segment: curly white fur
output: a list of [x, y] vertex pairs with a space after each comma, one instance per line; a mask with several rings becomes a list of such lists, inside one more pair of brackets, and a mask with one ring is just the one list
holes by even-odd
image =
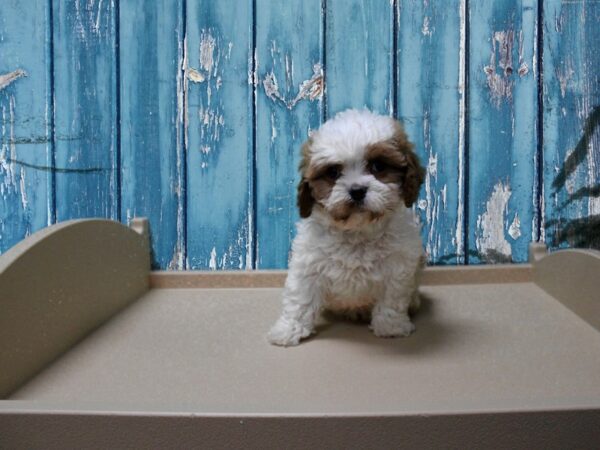
[[[371, 329], [377, 337], [409, 336], [415, 329], [409, 317], [409, 307], [418, 307], [417, 281], [423, 258], [422, 244], [412, 211], [403, 204], [401, 183], [381, 182], [367, 170], [366, 152], [369, 145], [389, 140], [397, 129], [393, 119], [366, 111], [349, 110], [339, 114], [320, 128], [311, 138], [310, 163], [319, 166], [338, 164], [343, 166], [343, 173], [335, 182], [328, 197], [314, 205], [309, 217], [302, 219], [297, 225], [297, 235], [292, 246], [292, 256], [283, 295], [283, 309], [281, 315], [268, 334], [268, 340], [273, 344], [285, 346], [297, 345], [301, 340], [314, 332], [315, 321], [323, 308], [342, 312], [366, 310], [371, 312]], [[337, 204], [350, 202], [348, 191], [358, 185], [368, 190], [363, 201], [343, 223], [332, 218], [330, 212]], [[377, 219], [373, 220], [372, 212], [377, 213]]]

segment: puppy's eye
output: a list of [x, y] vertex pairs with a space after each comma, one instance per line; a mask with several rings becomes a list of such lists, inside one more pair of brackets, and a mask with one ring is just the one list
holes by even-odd
[[325, 172], [325, 176], [330, 179], [333, 180], [337, 180], [341, 175], [341, 167], [337, 166], [338, 165], [334, 165], [329, 167], [328, 167]]
[[369, 167], [370, 172], [374, 174], [380, 173], [386, 170], [387, 166], [383, 161], [379, 160], [374, 160], [370, 162]]

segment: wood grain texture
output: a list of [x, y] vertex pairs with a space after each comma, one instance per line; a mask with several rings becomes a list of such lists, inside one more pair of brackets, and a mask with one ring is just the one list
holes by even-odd
[[47, 0], [33, 0], [27, 3], [12, 0], [2, 2], [0, 9], [0, 253], [32, 233], [50, 224], [53, 217], [51, 118], [52, 113], [50, 63], [50, 13]]
[[329, 116], [347, 108], [362, 108], [366, 107], [383, 114], [391, 114], [393, 107], [393, 14], [392, 2], [379, 0], [326, 0], [326, 33], [327, 89], [326, 93], [327, 105], [327, 112]]
[[544, 78], [543, 91], [544, 113], [543, 117], [544, 153], [544, 223], [542, 230], [549, 245], [554, 248], [568, 246], [600, 248], [600, 45], [600, 1], [569, 1], [545, 0], [544, 5], [544, 45], [543, 62]]
[[286, 7], [274, 7], [273, 2], [265, 0], [258, 0], [256, 17], [257, 71], [256, 77], [257, 89], [256, 129], [257, 267], [265, 269], [287, 267], [289, 249], [295, 230], [294, 224], [298, 219], [296, 204], [296, 187], [299, 180], [297, 171], [301, 145], [308, 137], [310, 130], [318, 128], [322, 115], [323, 74], [321, 5], [320, 0], [301, 1], [297, 0], [286, 2]]
[[469, 263], [526, 261], [528, 243], [537, 238], [537, 160], [537, 98], [535, 68], [536, 58], [535, 50], [536, 38], [537, 2], [533, 0], [470, 2], [469, 6], [468, 131], [468, 241]]
[[252, 188], [253, 135], [252, 68], [252, 2], [229, 0], [210, 2], [193, 0], [187, 2], [186, 68], [187, 80], [186, 120], [187, 140], [187, 267], [193, 269], [237, 269], [252, 268], [253, 199]]
[[461, 106], [464, 99], [464, 67], [464, 48], [460, 48], [465, 38], [465, 20], [464, 1], [454, 0], [443, 4], [421, 0], [403, 0], [398, 3], [398, 102], [398, 114], [427, 172], [425, 182], [417, 208], [422, 226], [422, 236], [429, 262], [435, 264], [464, 262], [464, 199], [462, 195], [464, 187], [464, 110]]
[[5, 0], [0, 10], [0, 254], [32, 232], [57, 220], [79, 217], [109, 217], [126, 222], [136, 215], [150, 218], [154, 269], [285, 269], [297, 221], [296, 190], [301, 143], [327, 118], [344, 109], [366, 107], [401, 119], [428, 172], [416, 209], [422, 225], [423, 242], [432, 264], [524, 262], [529, 241], [547, 240], [551, 247], [600, 247], [600, 2], [593, 0], [517, 0], [432, 2], [428, 0], [238, 0], [127, 0]]
[[55, 177], [57, 221], [87, 217], [117, 218], [118, 190], [116, 181], [117, 173], [117, 151], [116, 42], [116, 13], [114, 1], [90, 0], [56, 0], [52, 2], [53, 12], [54, 96], [55, 102], [54, 113], [55, 133], [54, 148], [57, 171]]
[[120, 2], [120, 90], [121, 196], [121, 215], [123, 222], [137, 216], [149, 217], [153, 250], [153, 267], [181, 269], [185, 266], [184, 237], [184, 206], [183, 201], [184, 179], [183, 132], [183, 45], [184, 25], [182, 1], [164, 2], [149, 2], [142, 0]]

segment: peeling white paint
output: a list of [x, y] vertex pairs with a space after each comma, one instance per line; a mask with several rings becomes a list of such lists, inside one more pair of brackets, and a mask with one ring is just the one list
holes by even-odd
[[518, 73], [520, 77], [522, 77], [526, 75], [530, 71], [526, 62], [522, 62], [518, 70]]
[[184, 158], [183, 153], [188, 147], [187, 140], [188, 121], [187, 106], [187, 100], [188, 78], [186, 75], [187, 65], [187, 36], [183, 35], [183, 39], [179, 39], [178, 55], [179, 61], [177, 76], [177, 117], [176, 138], [177, 142], [176, 151], [176, 159], [177, 177], [174, 190], [178, 200], [177, 205], [176, 228], [178, 237], [174, 247], [172, 259], [169, 265], [169, 269], [174, 270], [181, 270], [185, 268], [186, 260], [183, 238], [185, 229], [185, 211], [186, 205], [181, 201], [183, 193], [183, 186], [185, 174], [183, 173], [182, 162]]
[[205, 30], [202, 30], [200, 44], [200, 63], [202, 68], [210, 75], [213, 68], [214, 62], [214, 53], [216, 44], [216, 40], [210, 33]]
[[[10, 192], [16, 193], [18, 190], [17, 177], [15, 173], [15, 165], [12, 161], [16, 160], [16, 155], [15, 132], [14, 128], [15, 120], [15, 100], [12, 94], [9, 99], [9, 104], [8, 119], [6, 116], [6, 111], [3, 107], [2, 116], [2, 136], [6, 136], [7, 131], [5, 127], [8, 122], [9, 127], [8, 132], [8, 144], [4, 142], [0, 150], [0, 167], [5, 174], [1, 189], [3, 196]], [[8, 151], [10, 155], [6, 155]]]
[[430, 18], [429, 16], [425, 16], [423, 20], [423, 23], [421, 31], [424, 36], [428, 36], [431, 37], [432, 35], [432, 31], [430, 28]]
[[284, 57], [285, 76], [286, 80], [286, 91], [288, 91], [289, 92], [292, 85], [293, 79], [293, 61], [289, 54], [287, 52]]
[[94, 28], [95, 33], [99, 35], [100, 33], [100, 22], [102, 7], [102, 0], [99, 0]]
[[542, 183], [541, 190], [541, 206], [540, 211], [541, 209], [540, 218], [540, 239], [541, 243], [546, 241], [545, 227], [546, 223], [545, 218], [545, 190], [544, 183]]
[[477, 224], [479, 235], [476, 239], [476, 246], [480, 254], [484, 256], [490, 253], [499, 253], [509, 258], [511, 254], [511, 247], [504, 234], [505, 222], [508, 206], [508, 202], [511, 196], [511, 191], [509, 186], [499, 181], [494, 187], [492, 194], [486, 203], [486, 209], [484, 213], [478, 217]]
[[277, 79], [273, 71], [272, 71], [266, 75], [263, 81], [263, 86], [265, 93], [270, 100], [275, 101], [279, 100], [285, 103], [285, 101], [280, 93], [278, 84]]
[[[227, 253], [224, 253], [222, 257], [220, 262], [220, 266], [222, 269], [226, 267], [227, 261]], [[230, 246], [229, 249], [230, 253], [232, 250], [232, 249]]]
[[27, 74], [24, 70], [20, 69], [18, 69], [14, 71], [6, 74], [0, 75], [0, 90], [4, 89], [12, 83], [19, 78], [28, 76], [27, 75]]
[[[253, 261], [254, 257], [253, 248], [253, 240], [254, 224], [255, 218], [253, 213], [254, 209], [253, 200], [253, 196], [249, 194], [247, 209], [249, 213], [247, 215], [247, 223], [246, 246], [246, 251], [245, 258], [246, 270], [251, 270], [253, 267]], [[242, 267], [242, 257], [240, 254], [240, 270]], [[250, 184], [254, 181], [252, 179], [250, 176], [248, 179]], [[249, 185], [249, 191], [252, 189]]]
[[[258, 86], [258, 68], [259, 70], [258, 62], [257, 49], [255, 49], [253, 53], [249, 58], [248, 62], [248, 66], [247, 79], [248, 85], [251, 85], [255, 87]], [[252, 67], [255, 67], [253, 72]]]
[[187, 100], [188, 80], [187, 76], [182, 77], [180, 72], [187, 70], [188, 63], [187, 46], [187, 36], [184, 36], [183, 43], [180, 48], [181, 62], [180, 70], [178, 74], [178, 106], [180, 119], [183, 123], [183, 135], [184, 147], [188, 149], [188, 131], [189, 121]]
[[302, 99], [306, 99], [313, 101], [321, 98], [323, 93], [324, 85], [324, 76], [323, 69], [320, 63], [318, 63], [313, 66], [313, 74], [311, 78], [305, 81], [300, 84], [298, 94], [292, 102], [291, 106], [287, 107], [291, 109], [296, 103]]
[[271, 143], [275, 143], [274, 142], [277, 137], [277, 129], [276, 125], [274, 112], [271, 112]]
[[[491, 40], [492, 44], [492, 50], [489, 65], [484, 67], [483, 70], [485, 72], [492, 102], [498, 108], [505, 97], [509, 102], [512, 98], [513, 81], [511, 77], [513, 69], [512, 66], [512, 52], [514, 40], [514, 33], [511, 29], [504, 31], [500, 31], [494, 32]], [[497, 63], [496, 53], [499, 53], [499, 59]]]
[[519, 217], [517, 212], [516, 211], [512, 222], [509, 228], [508, 233], [512, 238], [513, 240], [517, 240], [521, 235], [520, 225], [521, 225]]
[[534, 76], [537, 76], [538, 72], [537, 62], [538, 48], [538, 25], [536, 20], [536, 23], [534, 27], [533, 49], [532, 62], [532, 68]]
[[444, 211], [448, 210], [447, 209], [447, 184], [444, 184], [443, 188], [441, 189], [441, 193]]
[[[597, 130], [594, 137], [593, 135], [589, 142], [587, 156], [588, 160], [587, 169], [587, 186], [597, 186], [598, 184], [597, 174], [598, 172], [597, 168], [600, 157], [596, 147], [600, 138], [600, 134]], [[591, 194], [588, 198], [588, 216], [595, 216], [600, 215], [600, 197], [595, 197]], [[586, 104], [586, 117], [588, 117], [591, 112], [589, 105]], [[593, 97], [590, 95], [586, 95], [586, 100]]]
[[210, 254], [210, 258], [209, 263], [208, 265], [210, 270], [214, 270], [213, 271], [217, 269], [217, 256], [216, 249], [217, 248], [213, 247]]
[[20, 187], [21, 205], [24, 212], [25, 210], [26, 212], [28, 203], [27, 199], [25, 181], [25, 171], [24, 167], [21, 167], [20, 174]]
[[167, 265], [167, 270], [179, 270], [183, 268], [181, 266], [180, 268], [181, 261], [183, 257], [179, 243], [176, 243], [173, 248], [172, 254], [172, 258], [171, 259]]
[[434, 224], [435, 219], [433, 215], [434, 201], [434, 194], [432, 191], [432, 178], [437, 178], [437, 155], [430, 152], [428, 162], [426, 175], [424, 185], [425, 183], [426, 205], [427, 203], [426, 216], [426, 220], [430, 228], [430, 232], [429, 241], [431, 241], [433, 231], [435, 227]]
[[[320, 100], [322, 97], [324, 89], [324, 76], [323, 69], [320, 63], [313, 64], [313, 74], [311, 78], [300, 83], [297, 95], [292, 100], [286, 100], [281, 93], [277, 79], [273, 71], [266, 74], [263, 80], [263, 88], [268, 98], [274, 102], [281, 102], [290, 110], [294, 108], [298, 102], [304, 99], [311, 101]], [[286, 64], [286, 70], [292, 70], [293, 62], [289, 62], [289, 68]], [[286, 72], [286, 80], [292, 74]]]
[[205, 76], [202, 73], [195, 69], [190, 67], [191, 68], [187, 68], [186, 74], [188, 79], [191, 81], [195, 83], [201, 83], [205, 81], [206, 80]]
[[575, 73], [572, 67], [570, 58], [568, 58], [564, 69], [561, 67], [557, 67], [556, 72], [556, 76], [559, 81], [561, 96], [563, 99], [565, 96], [568, 83], [572, 80]]
[[[527, 63], [524, 59], [524, 34], [522, 30], [519, 33], [518, 57], [518, 66], [519, 66], [517, 71], [520, 78], [526, 76], [529, 72], [529, 67]], [[533, 59], [533, 64], [535, 64], [535, 56]], [[535, 54], [535, 46], [534, 49], [534, 56]], [[534, 40], [534, 46], [536, 43]], [[536, 32], [537, 34], [537, 29]]]

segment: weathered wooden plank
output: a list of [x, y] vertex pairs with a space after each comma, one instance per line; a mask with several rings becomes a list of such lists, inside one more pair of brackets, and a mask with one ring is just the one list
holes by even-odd
[[116, 64], [116, 30], [114, 1], [90, 0], [57, 0], [52, 2], [53, 16], [55, 127], [54, 141], [57, 172], [55, 176], [56, 200], [56, 217], [58, 221], [86, 217], [98, 217], [117, 218], [117, 202], [118, 188], [116, 182], [117, 131]]
[[276, 7], [268, 0], [258, 0], [256, 16], [257, 66], [256, 156], [257, 216], [257, 264], [259, 268], [267, 269], [287, 267], [289, 249], [295, 230], [294, 224], [299, 218], [296, 206], [296, 187], [299, 180], [297, 171], [301, 144], [306, 140], [311, 129], [318, 128], [322, 115], [323, 78], [321, 0], [295, 0], [286, 2], [286, 7]]
[[425, 183], [417, 208], [422, 226], [422, 236], [429, 262], [436, 264], [464, 262], [464, 198], [464, 80], [465, 0], [454, 0], [442, 3], [430, 2], [426, 0], [403, 0], [398, 2], [398, 116], [414, 144], [423, 164], [427, 169]]
[[52, 180], [52, 149], [50, 128], [52, 119], [50, 61], [50, 13], [47, 0], [33, 0], [28, 2], [4, 1], [0, 9], [0, 254], [28, 235], [49, 224], [53, 219]]
[[537, 140], [536, 42], [537, 1], [533, 0], [505, 0], [490, 2], [469, 2], [469, 49], [468, 168], [468, 241], [469, 263], [487, 262], [526, 261], [528, 242], [537, 238], [537, 184], [536, 157]]
[[184, 269], [184, 221], [185, 217], [183, 197], [185, 166], [183, 152], [183, 63], [184, 24], [182, 0], [170, 2], [149, 2], [142, 0], [133, 0], [120, 3], [120, 100], [121, 172], [122, 188], [121, 211], [122, 221], [137, 216], [149, 217], [153, 250], [153, 266], [161, 268]]
[[380, 113], [389, 114], [393, 113], [393, 11], [392, 2], [383, 0], [326, 0], [326, 42], [327, 88], [326, 92], [327, 112], [330, 116], [337, 112], [350, 107], [357, 108], [367, 107]]
[[545, 223], [542, 227], [546, 240], [551, 247], [571, 246], [600, 248], [600, 25], [600, 3], [592, 0], [573, 1], [545, 0], [544, 5], [543, 93], [544, 111], [543, 121], [544, 149], [544, 213]]
[[187, 2], [187, 123], [187, 242], [188, 268], [239, 269], [252, 267], [253, 200], [252, 189], [253, 183], [252, 172], [253, 112], [252, 91], [252, 2], [230, 0], [213, 2], [195, 0]]

